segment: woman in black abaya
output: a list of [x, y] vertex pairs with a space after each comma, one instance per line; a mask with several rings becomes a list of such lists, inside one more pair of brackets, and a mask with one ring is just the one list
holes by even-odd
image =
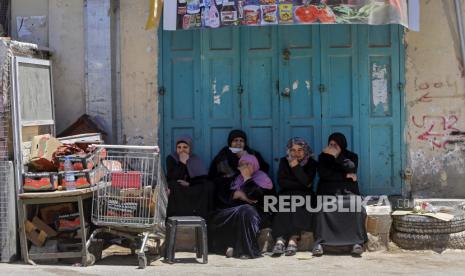
[[[313, 152], [310, 147], [303, 138], [296, 137], [289, 140], [287, 144], [287, 156], [280, 159], [278, 174], [278, 183], [281, 189], [278, 196], [299, 196], [311, 198], [313, 180], [316, 174], [317, 167], [317, 163], [312, 157]], [[297, 250], [297, 243], [302, 231], [312, 232], [312, 216], [305, 206], [297, 207], [295, 212], [279, 212], [274, 215], [272, 227], [272, 234], [276, 242], [273, 251], [273, 257], [281, 256], [284, 252], [286, 256], [295, 255]], [[288, 246], [285, 248], [286, 240]]]
[[[350, 208], [350, 200], [354, 200], [360, 195], [357, 179], [358, 158], [357, 154], [347, 150], [347, 142], [345, 136], [341, 133], [333, 133], [328, 139], [328, 145], [319, 156], [318, 172], [320, 178], [317, 191], [317, 196], [344, 196], [337, 199], [343, 201], [343, 208]], [[349, 212], [325, 212], [323, 210], [316, 214], [314, 234], [315, 238], [315, 243], [312, 253], [317, 256], [323, 255], [323, 249], [322, 245], [339, 246], [352, 246], [352, 254], [357, 255], [361, 255], [363, 251], [363, 245], [367, 240], [367, 235], [365, 227], [366, 212], [362, 207], [361, 211], [353, 210]]]
[[167, 176], [168, 186], [170, 191], [168, 201], [167, 216], [200, 216], [206, 219], [213, 207], [212, 200], [213, 202], [212, 184], [207, 177], [207, 171], [199, 157], [192, 153], [192, 139], [187, 136], [177, 138], [176, 143], [176, 151], [167, 157], [166, 163], [167, 169]]
[[[209, 178], [213, 181], [215, 190], [215, 195], [223, 194], [230, 189], [230, 184], [240, 173], [238, 167], [239, 159], [243, 156], [248, 154], [256, 157], [258, 161], [260, 171], [268, 174], [269, 167], [259, 152], [252, 149], [247, 145], [247, 137], [244, 131], [236, 129], [231, 131], [228, 136], [227, 146], [223, 147], [215, 157], [210, 165], [209, 174]], [[221, 207], [222, 202], [215, 199], [216, 207]], [[218, 196], [214, 197], [218, 199]]]
[[208, 227], [209, 247], [211, 251], [220, 254], [224, 254], [228, 257], [249, 258], [254, 258], [259, 257], [261, 253], [258, 247], [258, 237], [262, 222], [269, 215], [263, 211], [263, 197], [273, 192], [273, 185], [271, 179], [263, 172], [259, 170], [259, 165], [255, 156], [251, 155], [245, 155], [239, 159], [238, 167], [240, 174], [230, 184], [229, 189], [224, 191], [218, 195], [221, 202], [221, 208], [213, 213], [209, 221]]

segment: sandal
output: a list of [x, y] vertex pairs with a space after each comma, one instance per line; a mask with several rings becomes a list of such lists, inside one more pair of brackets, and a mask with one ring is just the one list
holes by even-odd
[[278, 257], [285, 253], [284, 250], [284, 244], [280, 242], [277, 242], [274, 246], [272, 252], [272, 256], [274, 257]]
[[225, 254], [226, 257], [229, 258], [233, 257], [234, 251], [235, 250], [231, 247], [228, 247]]
[[315, 245], [312, 251], [313, 256], [317, 256], [318, 257], [323, 255], [323, 247], [319, 244], [317, 245]]
[[363, 247], [361, 245], [357, 244], [355, 244], [352, 249], [351, 254], [354, 256], [361, 256], [363, 252]]
[[297, 246], [292, 244], [289, 244], [286, 249], [285, 252], [285, 256], [292, 256], [296, 254], [297, 250]]

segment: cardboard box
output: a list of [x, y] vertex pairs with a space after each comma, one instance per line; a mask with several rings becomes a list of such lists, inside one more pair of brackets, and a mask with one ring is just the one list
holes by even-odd
[[98, 165], [102, 159], [106, 158], [106, 150], [103, 148], [98, 148], [92, 152], [85, 155], [76, 155], [59, 156], [57, 157], [58, 163], [58, 169], [60, 172], [64, 171], [64, 163], [67, 156], [73, 165], [74, 169], [78, 171], [83, 170], [88, 170], [92, 169]]
[[47, 225], [37, 217], [34, 217], [33, 221], [32, 222], [28, 220], [25, 223], [25, 228], [26, 236], [35, 246], [42, 247], [45, 242], [47, 238], [56, 236], [57, 232]]
[[57, 234], [57, 232], [52, 228], [46, 224], [40, 219], [36, 216], [35, 216], [32, 221], [33, 224], [39, 229], [43, 231], [47, 234], [48, 237], [55, 237]]
[[58, 188], [58, 174], [51, 172], [44, 172], [40, 173], [23, 173], [23, 188], [24, 192], [34, 192], [53, 191]]
[[54, 171], [55, 167], [53, 161], [53, 154], [62, 144], [60, 141], [48, 134], [44, 135], [34, 136], [32, 142], [31, 149], [30, 164], [35, 168], [42, 171]]
[[[105, 169], [101, 166], [100, 166], [91, 170], [73, 171], [73, 173], [75, 177], [75, 183], [76, 189], [88, 188], [88, 187], [96, 185], [105, 175]], [[60, 172], [59, 174], [59, 178], [60, 184], [65, 190], [67, 185], [67, 184], [65, 180], [65, 172]]]
[[57, 204], [45, 207], [40, 208], [40, 216], [43, 222], [47, 224], [53, 224], [55, 220], [58, 215], [74, 213], [75, 212], [75, 208], [74, 208], [72, 203], [60, 203], [62, 204]]

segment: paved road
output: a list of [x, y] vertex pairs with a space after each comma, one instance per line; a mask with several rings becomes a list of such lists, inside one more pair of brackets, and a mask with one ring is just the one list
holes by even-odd
[[440, 254], [431, 251], [409, 252], [398, 250], [394, 252], [383, 252], [365, 253], [362, 258], [355, 258], [345, 255], [328, 255], [318, 258], [312, 258], [309, 253], [301, 252], [293, 257], [272, 258], [268, 256], [252, 260], [246, 260], [228, 259], [223, 256], [209, 255], [209, 263], [205, 265], [197, 263], [192, 253], [177, 253], [176, 257], [181, 259], [178, 263], [171, 265], [165, 263], [161, 260], [153, 260], [150, 266], [143, 270], [137, 269], [137, 261], [135, 256], [128, 256], [121, 253], [113, 253], [91, 267], [77, 267], [70, 265], [43, 265], [33, 266], [21, 264], [0, 264], [0, 275], [31, 275], [35, 276], [44, 275], [108, 275], [116, 276], [121, 275], [127, 276], [138, 275], [282, 275], [400, 275], [465, 275], [465, 251], [447, 251]]

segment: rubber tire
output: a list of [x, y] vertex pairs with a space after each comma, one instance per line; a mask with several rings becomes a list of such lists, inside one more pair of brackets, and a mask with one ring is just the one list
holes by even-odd
[[432, 217], [417, 215], [393, 216], [393, 228], [398, 232], [417, 234], [448, 234], [457, 233], [465, 231], [465, 212], [461, 211], [457, 211], [453, 219], [449, 221], [443, 221]]
[[430, 249], [434, 250], [441, 249], [465, 249], [465, 231], [449, 234], [420, 234], [404, 233], [393, 231], [391, 237], [392, 241], [396, 243], [400, 247], [404, 249], [415, 250], [425, 250]]

